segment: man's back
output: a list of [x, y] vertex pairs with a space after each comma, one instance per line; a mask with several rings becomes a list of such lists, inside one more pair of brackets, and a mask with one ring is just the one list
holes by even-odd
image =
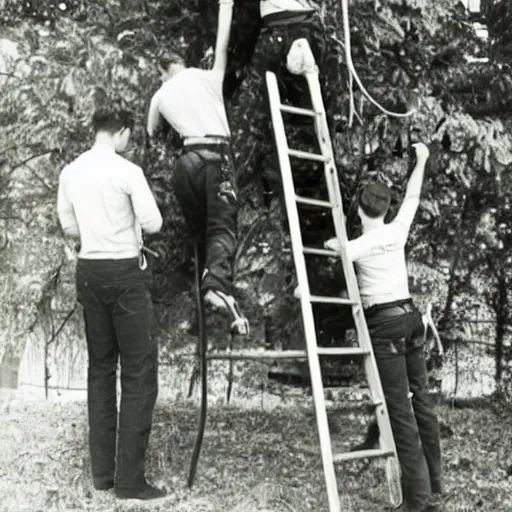
[[159, 113], [184, 137], [202, 137], [208, 135], [229, 136], [230, 132], [222, 92], [224, 73], [213, 70], [204, 70], [196, 68], [187, 68], [180, 72], [163, 84], [157, 93]]
[[407, 237], [407, 233], [400, 224], [395, 221], [379, 228], [364, 234], [360, 237], [349, 242], [349, 257], [356, 265], [358, 272], [358, 281], [362, 301], [365, 308], [376, 304], [409, 298], [408, 277], [404, 249]]
[[139, 252], [139, 231], [138, 222], [146, 231], [156, 231], [161, 223], [161, 218], [144, 176], [140, 168], [107, 148], [93, 147], [75, 160], [62, 171], [59, 192], [59, 213], [64, 219], [73, 213], [79, 228], [81, 241], [80, 257], [87, 259], [116, 259], [137, 257]]
[[410, 298], [405, 252], [405, 247], [411, 225], [419, 203], [419, 198], [406, 196], [400, 209], [393, 221], [369, 231], [348, 243], [349, 258], [355, 263], [358, 271], [358, 281], [361, 297], [364, 307]]

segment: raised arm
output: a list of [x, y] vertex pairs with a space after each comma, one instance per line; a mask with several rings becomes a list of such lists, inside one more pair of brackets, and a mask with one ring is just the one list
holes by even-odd
[[162, 120], [158, 104], [158, 91], [152, 98], [149, 108], [148, 112], [147, 125], [147, 132], [150, 137], [154, 136], [156, 132], [161, 125]]
[[396, 216], [395, 221], [403, 225], [408, 231], [412, 223], [419, 204], [424, 177], [425, 166], [429, 156], [429, 151], [426, 145], [422, 143], [413, 144], [416, 152], [416, 164], [407, 183], [404, 199], [400, 208]]
[[233, 4], [233, 0], [219, 0], [218, 26], [217, 31], [215, 54], [213, 69], [220, 72], [225, 73], [227, 66], [227, 58], [229, 41], [230, 37], [232, 18]]

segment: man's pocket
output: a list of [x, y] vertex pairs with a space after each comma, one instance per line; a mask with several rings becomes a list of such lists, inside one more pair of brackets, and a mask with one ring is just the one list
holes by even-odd
[[389, 357], [402, 356], [406, 354], [407, 348], [406, 337], [401, 337], [393, 339], [389, 338], [372, 338], [372, 344], [374, 353], [376, 357], [380, 357], [385, 358]]

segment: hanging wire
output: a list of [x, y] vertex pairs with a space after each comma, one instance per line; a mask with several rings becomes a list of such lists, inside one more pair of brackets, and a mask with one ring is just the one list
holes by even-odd
[[[387, 110], [374, 99], [367, 91], [358, 75], [353, 63], [351, 51], [350, 28], [348, 8], [348, 0], [341, 0], [343, 19], [344, 43], [346, 63], [351, 77], [355, 80], [363, 94], [365, 95], [370, 102], [385, 114], [395, 117], [407, 117], [413, 115], [416, 111], [416, 109], [409, 110], [408, 112], [402, 113], [398, 113]], [[351, 99], [350, 103], [350, 108], [351, 112], [349, 116], [349, 120], [353, 120], [353, 108], [354, 110], [353, 100]], [[351, 97], [352, 98], [352, 82], [350, 82]]]

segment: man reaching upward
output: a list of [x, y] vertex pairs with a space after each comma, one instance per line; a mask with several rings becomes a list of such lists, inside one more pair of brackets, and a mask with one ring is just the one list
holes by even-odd
[[[428, 395], [426, 370], [424, 356], [424, 327], [422, 316], [414, 304], [409, 292], [405, 252], [405, 246], [411, 225], [418, 207], [424, 175], [425, 165], [429, 155], [428, 149], [423, 143], [414, 144], [416, 152], [416, 165], [408, 181], [404, 200], [394, 220], [386, 225], [384, 219], [390, 205], [390, 190], [380, 183], [370, 183], [360, 194], [358, 212], [362, 223], [363, 235], [347, 243], [349, 259], [355, 263], [361, 298], [390, 418], [393, 434], [402, 471], [402, 484], [407, 510], [413, 512], [440, 511], [439, 496], [442, 492], [442, 474], [440, 441], [438, 421]], [[339, 241], [335, 238], [326, 242], [325, 247], [339, 251]]]
[[249, 328], [247, 320], [241, 314], [233, 294], [233, 265], [237, 243], [237, 218], [238, 200], [235, 187], [234, 166], [230, 142], [230, 130], [223, 100], [223, 84], [227, 61], [227, 51], [231, 27], [233, 0], [219, 0], [218, 28], [213, 69], [205, 70], [186, 66], [184, 60], [176, 54], [165, 54], [160, 57], [159, 64], [163, 84], [152, 98], [148, 115], [147, 132], [152, 137], [164, 119], [183, 137], [184, 147], [175, 167], [173, 177], [175, 192], [190, 231], [200, 246], [200, 265], [203, 270], [202, 287], [205, 301], [214, 307], [229, 311], [233, 317], [232, 328], [240, 334], [246, 334]]

